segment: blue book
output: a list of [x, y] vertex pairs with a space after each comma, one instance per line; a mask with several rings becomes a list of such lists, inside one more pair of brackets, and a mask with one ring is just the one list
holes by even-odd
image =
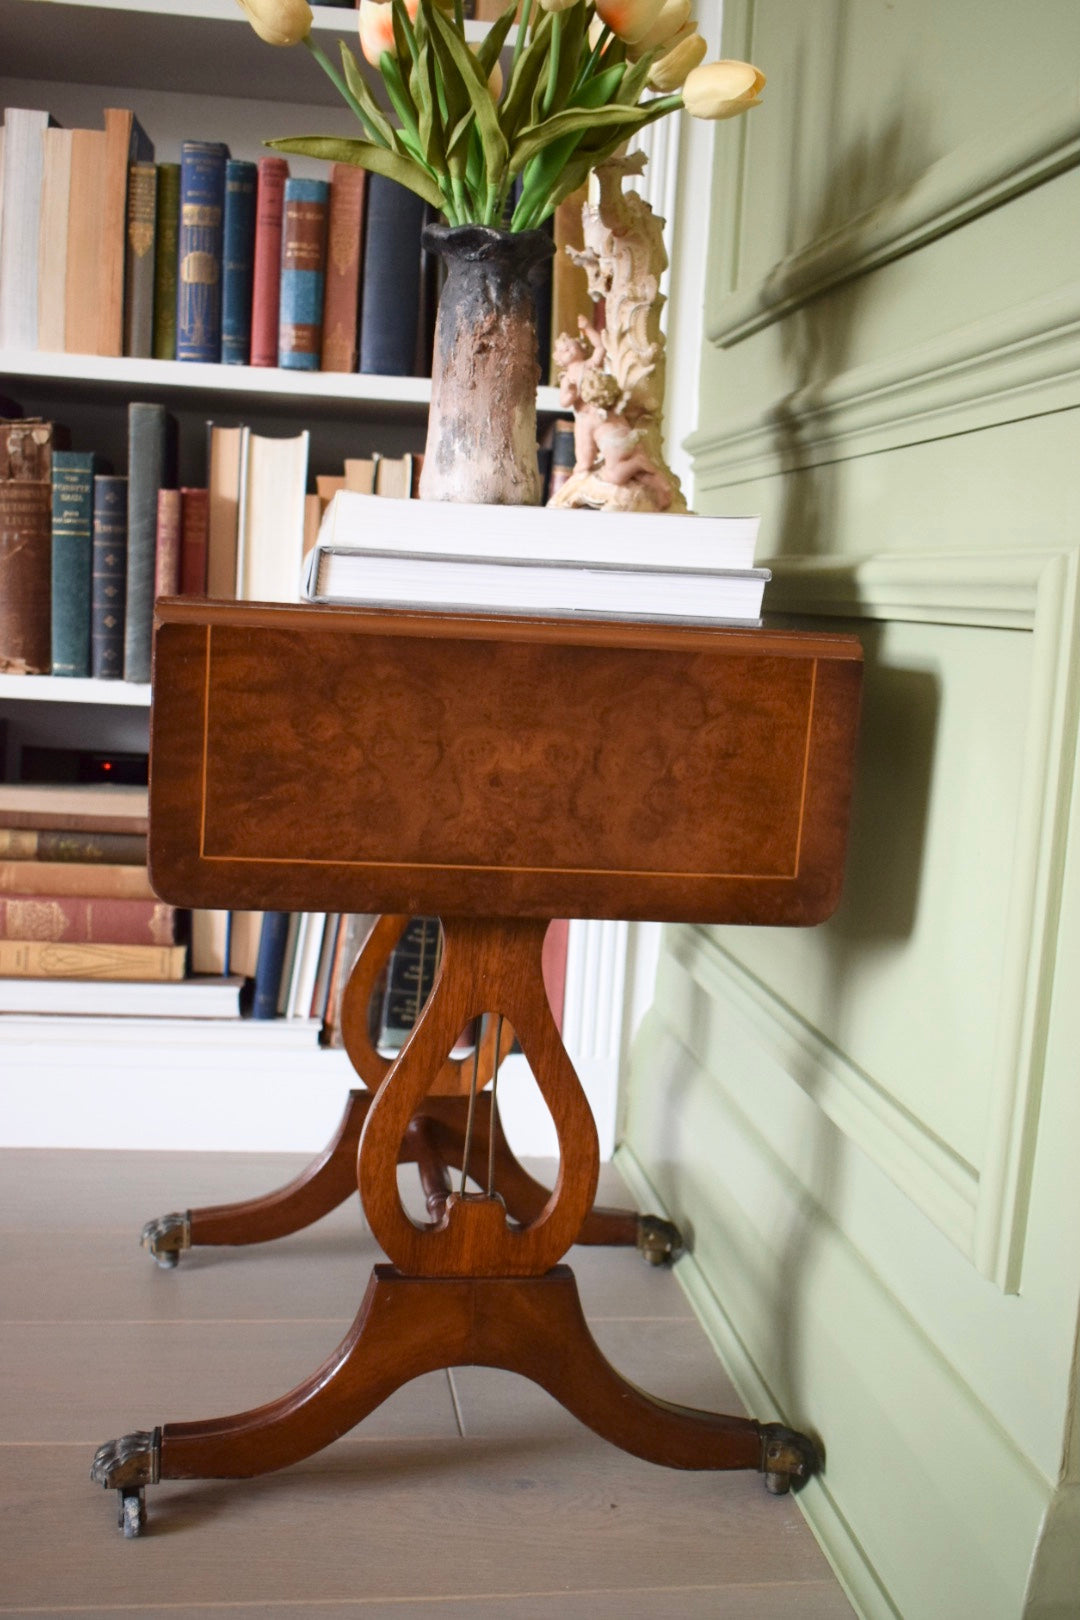
[[97, 475], [94, 479], [91, 608], [91, 673], [96, 678], [120, 679], [123, 675], [127, 532], [127, 479], [121, 476]]
[[289, 912], [264, 912], [259, 938], [251, 1013], [253, 1019], [271, 1019], [277, 1016], [278, 999], [283, 973], [290, 918]]
[[221, 361], [226, 364], [247, 365], [250, 360], [257, 172], [256, 163], [230, 158], [226, 163], [223, 235], [222, 283], [222, 326]]
[[54, 676], [87, 677], [91, 674], [90, 647], [94, 474], [100, 463], [92, 452], [52, 451], [51, 604], [51, 665]]
[[367, 214], [364, 237], [360, 326], [359, 367], [360, 373], [407, 376], [414, 374], [421, 296], [421, 235], [425, 214], [425, 202], [403, 186], [379, 174], [370, 173], [367, 182]]
[[184, 141], [181, 148], [180, 215], [178, 250], [176, 359], [186, 361], [218, 362], [221, 350], [221, 283], [226, 162], [229, 150], [223, 143]]
[[318, 370], [320, 366], [330, 185], [327, 181], [288, 178], [285, 184], [282, 244], [282, 264], [280, 288], [278, 366], [291, 369]]

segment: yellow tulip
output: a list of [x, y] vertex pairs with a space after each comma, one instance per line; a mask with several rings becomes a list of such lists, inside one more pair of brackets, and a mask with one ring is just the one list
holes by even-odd
[[626, 43], [635, 45], [653, 28], [664, 5], [664, 0], [596, 0], [596, 14], [607, 27]]
[[[360, 0], [358, 12], [358, 34], [362, 53], [370, 65], [377, 67], [381, 56], [385, 51], [396, 55], [396, 45], [393, 26], [393, 10], [389, 0]], [[406, 0], [406, 7], [410, 20], [415, 20], [420, 0]]]
[[307, 37], [311, 30], [313, 15], [307, 0], [237, 0], [255, 32], [267, 43], [279, 46], [294, 45]]
[[766, 81], [764, 75], [753, 65], [737, 61], [723, 60], [695, 66], [687, 75], [682, 92], [684, 105], [693, 117], [716, 121], [736, 116], [759, 103], [759, 93]]
[[648, 85], [661, 92], [668, 93], [677, 90], [683, 85], [689, 73], [702, 63], [707, 49], [705, 40], [695, 32], [685, 37], [653, 64], [648, 74]]

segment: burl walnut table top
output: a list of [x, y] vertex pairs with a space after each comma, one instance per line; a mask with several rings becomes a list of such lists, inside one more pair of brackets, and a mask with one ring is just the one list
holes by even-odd
[[861, 674], [861, 647], [852, 637], [633, 622], [502, 619], [421, 612], [178, 600], [159, 604], [156, 623], [151, 796], [151, 870], [158, 893], [184, 906], [518, 917], [575, 916], [799, 925], [820, 922], [838, 902], [846, 837]]

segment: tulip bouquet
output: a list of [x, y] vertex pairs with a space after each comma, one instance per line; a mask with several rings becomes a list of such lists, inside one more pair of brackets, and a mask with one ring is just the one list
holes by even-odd
[[306, 44], [362, 126], [359, 139], [307, 135], [268, 142], [276, 149], [364, 167], [401, 183], [440, 211], [449, 225], [476, 224], [522, 232], [537, 228], [592, 170], [644, 126], [682, 107], [697, 118], [727, 119], [757, 104], [765, 77], [749, 63], [705, 60], [706, 47], [691, 17], [691, 0], [523, 0], [506, 78], [499, 61], [520, 8], [514, 0], [475, 49], [466, 43], [461, 0], [359, 0], [359, 50], [381, 78], [388, 108], [380, 104], [351, 49], [342, 41], [340, 70], [311, 38], [312, 12], [306, 0], [239, 0], [257, 33], [272, 45]]

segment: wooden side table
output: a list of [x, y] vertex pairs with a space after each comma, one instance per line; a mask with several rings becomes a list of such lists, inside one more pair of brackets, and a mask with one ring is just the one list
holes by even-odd
[[[376, 1266], [352, 1329], [319, 1370], [282, 1398], [249, 1412], [128, 1434], [99, 1448], [91, 1477], [119, 1493], [121, 1523], [130, 1535], [143, 1529], [145, 1486], [160, 1479], [249, 1477], [299, 1461], [345, 1433], [400, 1385], [427, 1371], [464, 1364], [497, 1366], [532, 1377], [589, 1426], [626, 1450], [671, 1467], [760, 1469], [775, 1492], [805, 1480], [818, 1464], [812, 1441], [781, 1426], [670, 1405], [627, 1384], [602, 1356], [585, 1324], [571, 1270], [558, 1262], [581, 1233], [595, 1198], [599, 1156], [595, 1124], [542, 992], [541, 941], [551, 916], [809, 925], [826, 918], [839, 898], [861, 674], [861, 649], [853, 638], [621, 622], [585, 622], [182, 601], [161, 605], [156, 632], [151, 752], [151, 873], [162, 897], [186, 906], [440, 915], [446, 940], [438, 979], [419, 1022], [373, 1098], [360, 1137], [357, 1180], [367, 1221], [391, 1263]], [[450, 1191], [437, 1221], [414, 1223], [399, 1201], [396, 1170], [403, 1143], [463, 1028], [482, 1013], [497, 1013], [515, 1032], [552, 1114], [561, 1148], [557, 1185], [531, 1219], [511, 1221], [489, 1174], [484, 1192]], [[346, 1050], [356, 1055], [367, 1004], [355, 973], [341, 1008]]]

